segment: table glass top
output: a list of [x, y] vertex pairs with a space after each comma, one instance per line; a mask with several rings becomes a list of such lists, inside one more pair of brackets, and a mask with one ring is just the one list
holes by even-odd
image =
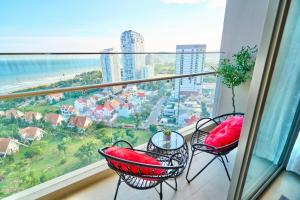
[[183, 136], [178, 133], [174, 132], [171, 132], [171, 135], [168, 137], [166, 137], [162, 131], [161, 132], [157, 132], [157, 133], [153, 135], [152, 140], [151, 140], [153, 144], [159, 148], [166, 149], [175, 149], [179, 148], [183, 146], [184, 142]]

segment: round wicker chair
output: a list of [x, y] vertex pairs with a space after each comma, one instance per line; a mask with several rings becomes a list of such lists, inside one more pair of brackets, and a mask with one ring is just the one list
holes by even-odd
[[[220, 147], [216, 148], [216, 147], [204, 144], [204, 141], [209, 132], [203, 130], [205, 124], [206, 125], [213, 125], [214, 127], [218, 125], [229, 117], [236, 116], [244, 116], [244, 114], [242, 113], [230, 113], [211, 118], [202, 118], [196, 123], [196, 127], [194, 133], [193, 133], [190, 141], [192, 154], [189, 164], [188, 169], [186, 176], [186, 180], [190, 183], [192, 181], [202, 172], [216, 159], [218, 159], [223, 165], [225, 169], [229, 181], [231, 180], [224, 160], [223, 155], [227, 162], [228, 162], [227, 156], [226, 155], [232, 151], [232, 150], [238, 146], [239, 139], [225, 146]], [[194, 156], [199, 154], [199, 153], [203, 152], [214, 155], [213, 159], [212, 159], [196, 174], [191, 178], [188, 177], [193, 159]]]
[[[107, 162], [109, 167], [113, 170], [119, 175], [119, 179], [117, 185], [116, 191], [114, 197], [116, 200], [119, 187], [122, 182], [126, 183], [130, 187], [140, 190], [144, 190], [148, 189], [153, 188], [158, 185], [161, 187], [159, 191], [155, 188], [159, 195], [161, 200], [163, 198], [162, 187], [163, 182], [176, 191], [177, 191], [177, 183], [176, 178], [179, 174], [184, 165], [184, 160], [178, 160], [178, 158], [182, 158], [184, 156], [178, 156], [177, 153], [171, 156], [163, 155], [157, 153], [146, 151], [134, 149], [131, 144], [124, 140], [120, 140], [115, 143], [112, 146], [126, 145], [128, 149], [145, 154], [154, 158], [160, 162], [161, 166], [140, 163], [118, 158], [107, 154], [104, 152], [110, 147], [106, 147], [98, 150], [99, 153], [105, 158]], [[174, 179], [175, 183], [175, 187], [166, 181], [168, 179]], [[144, 174], [145, 169], [153, 173]], [[154, 173], [158, 171], [162, 173]]]

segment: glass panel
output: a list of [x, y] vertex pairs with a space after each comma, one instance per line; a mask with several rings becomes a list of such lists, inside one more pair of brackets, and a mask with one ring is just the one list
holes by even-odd
[[243, 198], [245, 199], [260, 188], [261, 186], [266, 180], [282, 163], [282, 159], [285, 152], [285, 147], [288, 141], [292, 123], [295, 116], [296, 109], [299, 103], [300, 95], [299, 84], [300, 86], [300, 63], [297, 61], [300, 55], [300, 17], [299, 13], [300, 9], [300, 1], [293, 1], [290, 8], [289, 14], [283, 36], [273, 75], [264, 110], [255, 145], [254, 151], [251, 160], [243, 193]]
[[[0, 198], [2, 198], [83, 167], [100, 160], [97, 148], [110, 145], [120, 139], [127, 140], [135, 146], [146, 143], [155, 132], [166, 128], [177, 130], [196, 121], [201, 116], [208, 116], [212, 113], [215, 85], [215, 75], [188, 77], [181, 87], [175, 86], [181, 79], [170, 79], [133, 84], [123, 84], [118, 86], [58, 93], [51, 93], [38, 96], [0, 100], [0, 157]], [[122, 80], [122, 71], [124, 67], [122, 63], [122, 54], [104, 53], [91, 55], [30, 55], [0, 56], [0, 70], [1, 94], [40, 90], [47, 92], [51, 89], [91, 85], [106, 82], [116, 82]], [[140, 54], [145, 60], [145, 66], [151, 66], [152, 70], [141, 72], [141, 79], [174, 75], [197, 73], [204, 71], [213, 71], [209, 66], [218, 66], [219, 53], [198, 53], [192, 56], [186, 53], [179, 55], [188, 63], [193, 58], [194, 65], [187, 64], [181, 65], [175, 52], [170, 54]], [[192, 93], [175, 95], [179, 88], [183, 92], [190, 89], [186, 84], [193, 89]], [[175, 72], [180, 67], [185, 68], [183, 72]], [[181, 117], [183, 111], [185, 118]]]

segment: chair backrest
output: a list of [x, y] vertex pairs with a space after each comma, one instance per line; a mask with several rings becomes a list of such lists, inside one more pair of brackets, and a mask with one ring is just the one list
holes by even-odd
[[[239, 139], [226, 145], [221, 147], [213, 147], [208, 145], [202, 144], [195, 144], [194, 148], [200, 149], [203, 151], [209, 152], [212, 153], [221, 153], [226, 154], [238, 146]], [[201, 127], [205, 124], [213, 122], [216, 126], [230, 117], [235, 116], [244, 116], [244, 113], [228, 113], [212, 118], [203, 118], [208, 120], [201, 124], [199, 123], [198, 122], [201, 122], [201, 119], [199, 120], [196, 125], [196, 133], [197, 131], [201, 132]], [[202, 136], [202, 140], [204, 140], [205, 136]], [[208, 134], [207, 132], [204, 133]], [[196, 146], [198, 145], [198, 147]]]
[[222, 115], [218, 116], [217, 116], [211, 119], [213, 120], [219, 124], [224, 121], [228, 118], [234, 116], [244, 116], [244, 113], [229, 113], [225, 114]]
[[107, 162], [109, 167], [115, 171], [120, 174], [125, 174], [133, 176], [142, 178], [146, 180], [148, 179], [152, 181], [155, 180], [162, 179], [164, 180], [171, 177], [175, 177], [179, 171], [183, 166], [176, 156], [171, 156], [171, 157], [164, 155], [159, 154], [152, 152], [142, 151], [144, 150], [129, 149], [137, 152], [145, 154], [154, 158], [161, 164], [159, 165], [146, 164], [123, 159], [109, 155], [105, 151], [110, 147], [106, 147], [98, 150], [98, 152], [105, 158]]

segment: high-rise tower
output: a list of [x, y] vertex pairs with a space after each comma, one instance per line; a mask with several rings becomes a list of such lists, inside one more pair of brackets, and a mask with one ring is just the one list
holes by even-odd
[[145, 63], [144, 55], [142, 54], [129, 54], [132, 53], [140, 53], [144, 52], [144, 40], [143, 36], [139, 33], [130, 30], [123, 32], [121, 36], [121, 49], [124, 54], [122, 54], [123, 72], [123, 80], [132, 80], [141, 78], [141, 68], [144, 67]]

